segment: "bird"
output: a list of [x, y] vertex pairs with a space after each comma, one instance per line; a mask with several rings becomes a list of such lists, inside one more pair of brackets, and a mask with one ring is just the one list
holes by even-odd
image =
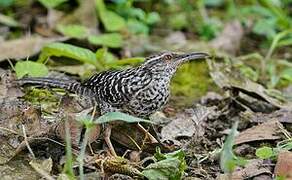
[[[108, 70], [92, 75], [87, 81], [82, 82], [46, 77], [26, 77], [18, 80], [19, 85], [36, 85], [44, 87], [50, 87], [61, 88], [74, 93], [80, 96], [88, 97], [96, 103], [101, 115], [110, 112], [118, 111], [142, 118], [147, 118], [152, 114], [162, 109], [168, 102], [170, 94], [170, 83], [172, 78], [179, 67], [183, 64], [191, 60], [205, 59], [209, 57], [208, 53], [201, 52], [179, 53], [175, 52], [165, 51], [154, 55], [148, 56], [143, 63], [138, 66], [120, 70]], [[105, 140], [110, 149], [111, 153], [115, 155], [113, 148], [108, 136], [110, 136], [111, 131], [109, 127], [105, 132]]]

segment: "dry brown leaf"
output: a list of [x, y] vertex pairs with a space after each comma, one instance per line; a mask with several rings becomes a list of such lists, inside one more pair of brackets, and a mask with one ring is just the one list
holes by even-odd
[[13, 84], [14, 80], [16, 79], [15, 75], [11, 73], [11, 71], [0, 69], [0, 99], [3, 98], [14, 98], [23, 96], [24, 93], [20, 90], [20, 88]]
[[[257, 159], [253, 159], [248, 162], [248, 164], [246, 164], [244, 168], [239, 168], [235, 170], [232, 174], [231, 179], [234, 180], [241, 180], [253, 178], [257, 177], [261, 175], [266, 175], [271, 176], [271, 174], [272, 174], [270, 169], [269, 166], [264, 165], [263, 160]], [[227, 174], [225, 174], [220, 176], [220, 179], [229, 179]]]
[[143, 131], [139, 125], [135, 124], [119, 122], [113, 126], [111, 134], [111, 139], [128, 148], [129, 149], [150, 152], [155, 152], [156, 147], [160, 147], [163, 151], [169, 151], [171, 147], [165, 146], [165, 145], [158, 142], [157, 141], [149, 132], [147, 134], [144, 129]]
[[204, 106], [199, 106], [194, 109], [189, 110], [189, 112], [184, 113], [177, 115], [177, 117], [171, 121], [167, 125], [162, 128], [161, 133], [161, 141], [171, 141], [176, 145], [180, 145], [180, 143], [177, 139], [181, 137], [185, 137], [202, 136], [205, 132], [205, 130], [204, 123], [208, 116], [210, 114], [214, 111], [213, 110]]
[[22, 134], [23, 130], [21, 125], [24, 125], [27, 136], [28, 135], [34, 134], [38, 132], [41, 127], [41, 117], [40, 108], [32, 105], [23, 101], [16, 99], [10, 100], [12, 99], [0, 99], [0, 126], [1, 128], [5, 128], [11, 130], [11, 132], [7, 131], [3, 131], [2, 135], [9, 135], [12, 131], [16, 134]]
[[284, 177], [285, 179], [286, 180], [292, 180], [292, 152], [286, 151], [281, 151], [278, 156], [277, 163], [275, 169], [275, 174], [278, 176]]
[[281, 123], [276, 120], [273, 120], [266, 122], [253, 127], [245, 130], [240, 133], [235, 139], [235, 145], [236, 145], [248, 142], [264, 140], [271, 140], [280, 139], [279, 133], [283, 127]]
[[14, 40], [6, 41], [2, 42], [0, 45], [0, 62], [9, 59], [25, 59], [38, 53], [42, 48], [45, 44], [57, 41], [63, 41], [67, 39], [67, 38], [62, 37], [48, 38], [44, 38], [37, 36], [33, 36], [35, 37], [26, 37]]
[[84, 1], [80, 1], [80, 4], [78, 8], [71, 14], [66, 15], [66, 16], [59, 21], [60, 24], [80, 24], [92, 29], [92, 30], [96, 30], [98, 25], [98, 22], [96, 17], [95, 0], [82, 0]]
[[269, 114], [259, 113], [252, 114], [250, 120], [252, 122], [266, 122], [270, 120], [271, 119], [277, 119], [279, 122], [284, 123], [292, 123], [292, 110], [286, 109], [280, 109], [280, 110], [273, 112]]

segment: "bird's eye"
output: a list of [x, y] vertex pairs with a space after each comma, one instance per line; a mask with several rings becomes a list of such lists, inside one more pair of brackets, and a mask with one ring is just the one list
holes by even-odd
[[172, 55], [170, 54], [168, 54], [164, 56], [164, 59], [168, 61], [172, 59]]

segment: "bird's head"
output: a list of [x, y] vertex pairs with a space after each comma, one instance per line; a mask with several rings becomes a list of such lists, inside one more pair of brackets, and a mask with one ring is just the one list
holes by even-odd
[[210, 56], [206, 53], [199, 52], [185, 53], [184, 53], [164, 52], [151, 56], [147, 57], [145, 61], [142, 65], [144, 67], [149, 68], [152, 72], [157, 73], [166, 73], [170, 75], [171, 76], [175, 73], [178, 67], [182, 64], [191, 60], [204, 59], [208, 58]]

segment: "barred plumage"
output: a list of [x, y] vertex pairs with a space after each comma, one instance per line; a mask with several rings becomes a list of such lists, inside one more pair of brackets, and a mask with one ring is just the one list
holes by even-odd
[[144, 63], [137, 67], [131, 68], [124, 70], [115, 70], [105, 71], [94, 75], [89, 79], [83, 83], [66, 80], [49, 78], [24, 78], [18, 81], [22, 85], [29, 84], [62, 88], [80, 95], [92, 97], [97, 103], [102, 113], [110, 111], [120, 111], [141, 117], [146, 117], [163, 107], [167, 103], [169, 96], [169, 91], [170, 81], [178, 66], [186, 61], [194, 59], [205, 59], [208, 55], [204, 53], [195, 53], [179, 54], [170, 52], [166, 52], [148, 57]]

